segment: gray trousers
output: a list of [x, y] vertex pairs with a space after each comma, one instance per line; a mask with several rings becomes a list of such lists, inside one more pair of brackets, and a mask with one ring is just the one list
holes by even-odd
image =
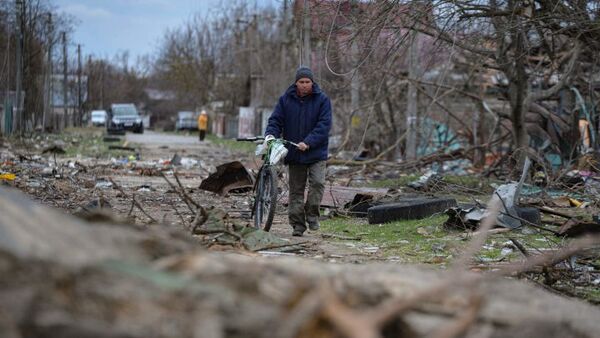
[[[325, 183], [326, 165], [326, 161], [320, 161], [310, 165], [292, 164], [289, 165], [289, 200], [288, 215], [290, 224], [295, 230], [306, 231], [306, 223], [313, 224], [317, 224], [319, 216], [319, 208], [324, 191]], [[305, 203], [304, 194], [308, 178], [308, 195]]]

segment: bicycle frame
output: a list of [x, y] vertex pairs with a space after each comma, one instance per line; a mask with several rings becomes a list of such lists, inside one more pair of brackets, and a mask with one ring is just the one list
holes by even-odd
[[[252, 209], [252, 215], [254, 219], [254, 225], [258, 228], [262, 227], [265, 231], [269, 231], [273, 220], [277, 203], [277, 196], [278, 192], [277, 183], [277, 175], [274, 169], [287, 152], [283, 144], [290, 144], [297, 147], [298, 145], [292, 142], [281, 139], [274, 139], [272, 142], [264, 143], [257, 146], [256, 156], [260, 155], [263, 162], [259, 170], [254, 186], [254, 201]], [[254, 142], [264, 140], [264, 138], [254, 137], [255, 138], [236, 139], [239, 141], [249, 141]]]

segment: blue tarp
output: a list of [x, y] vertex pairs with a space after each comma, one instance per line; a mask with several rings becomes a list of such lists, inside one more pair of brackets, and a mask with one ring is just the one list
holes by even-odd
[[427, 117], [423, 119], [422, 118], [420, 127], [421, 133], [417, 150], [417, 155], [420, 157], [432, 154], [437, 152], [440, 150], [451, 151], [459, 149], [464, 147], [463, 143], [457, 138], [455, 133], [445, 124]]

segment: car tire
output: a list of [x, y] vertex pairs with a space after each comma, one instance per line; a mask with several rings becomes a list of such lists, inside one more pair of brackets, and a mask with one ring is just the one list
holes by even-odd
[[379, 224], [403, 220], [422, 219], [444, 211], [449, 207], [453, 207], [457, 205], [456, 200], [452, 198], [419, 198], [415, 199], [409, 199], [393, 203], [379, 205], [371, 207], [367, 210], [368, 224]]
[[519, 217], [526, 220], [527, 221], [536, 225], [541, 225], [541, 217], [540, 210], [536, 208], [532, 207], [517, 207], [519, 206], [515, 207], [515, 208]]

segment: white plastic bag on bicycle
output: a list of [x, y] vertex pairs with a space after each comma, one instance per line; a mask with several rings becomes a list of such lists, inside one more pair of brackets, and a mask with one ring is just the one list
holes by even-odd
[[261, 143], [256, 146], [255, 154], [256, 156], [260, 156], [267, 153], [266, 152], [268, 147], [265, 143]]
[[288, 154], [288, 150], [283, 143], [279, 141], [276, 141], [272, 144], [271, 149], [270, 156], [269, 160], [271, 165], [275, 165]]

